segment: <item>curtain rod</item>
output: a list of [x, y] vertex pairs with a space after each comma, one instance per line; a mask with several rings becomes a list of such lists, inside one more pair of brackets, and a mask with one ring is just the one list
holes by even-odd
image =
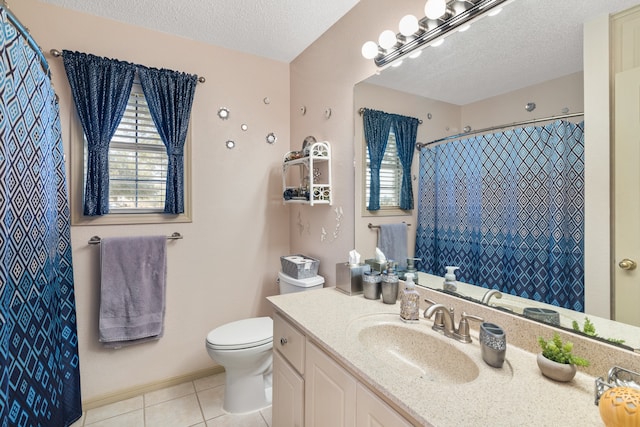
[[5, 0], [0, 0], [0, 8], [4, 9], [7, 14], [8, 19], [14, 25], [21, 35], [23, 35], [26, 39], [31, 48], [35, 51], [40, 60], [41, 66], [45, 73], [50, 77], [50, 69], [43, 52], [29, 32], [29, 31], [13, 13], [9, 8], [9, 7]]
[[[362, 116], [364, 112], [365, 108], [363, 107], [361, 107], [358, 111], [359, 115], [361, 115]], [[423, 124], [423, 120], [419, 119], [418, 120], [419, 124]]]
[[[60, 50], [54, 49], [50, 49], [50, 51], [49, 51], [52, 56], [58, 58], [58, 57], [62, 57], [62, 53]], [[206, 81], [205, 77], [199, 76], [196, 80], [200, 83], [205, 83]]]
[[424, 147], [440, 142], [456, 139], [480, 133], [512, 127], [552, 120], [574, 117], [583, 116], [583, 111], [578, 113], [571, 113], [540, 118], [500, 125], [458, 134], [442, 138], [426, 143], [416, 143], [416, 149], [420, 150]]

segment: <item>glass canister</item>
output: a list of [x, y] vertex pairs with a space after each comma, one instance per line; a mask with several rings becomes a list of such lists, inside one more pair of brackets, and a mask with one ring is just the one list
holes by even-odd
[[387, 269], [383, 275], [382, 274], [381, 290], [383, 302], [386, 304], [395, 304], [397, 300], [399, 288], [399, 278], [395, 270], [393, 262], [389, 262]]
[[382, 277], [379, 271], [370, 271], [363, 274], [363, 293], [365, 298], [368, 299], [376, 300], [380, 299], [381, 293], [381, 287]]

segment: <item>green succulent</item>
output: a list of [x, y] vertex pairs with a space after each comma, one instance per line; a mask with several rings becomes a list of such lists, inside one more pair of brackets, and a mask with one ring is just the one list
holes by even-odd
[[[582, 331], [578, 322], [574, 320], [572, 324], [573, 329], [579, 332], [583, 332], [587, 335], [595, 337], [599, 337], [596, 332], [595, 327], [589, 318], [585, 317], [584, 323]], [[625, 340], [624, 339], [604, 338], [608, 341], [617, 344], [624, 344]]]
[[563, 343], [558, 333], [554, 333], [552, 340], [546, 340], [541, 337], [538, 338], [538, 342], [542, 350], [542, 353], [544, 357], [555, 362], [565, 364], [573, 364], [579, 366], [588, 366], [589, 362], [585, 359], [572, 354], [573, 344], [568, 341]]

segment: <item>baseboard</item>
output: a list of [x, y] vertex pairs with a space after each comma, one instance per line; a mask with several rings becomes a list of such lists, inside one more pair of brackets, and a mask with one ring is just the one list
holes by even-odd
[[211, 368], [205, 369], [191, 373], [158, 381], [151, 383], [130, 388], [111, 393], [95, 398], [87, 400], [82, 402], [83, 411], [85, 411], [123, 400], [138, 396], [142, 394], [158, 390], [180, 384], [186, 382], [225, 372], [223, 366], [216, 366]]

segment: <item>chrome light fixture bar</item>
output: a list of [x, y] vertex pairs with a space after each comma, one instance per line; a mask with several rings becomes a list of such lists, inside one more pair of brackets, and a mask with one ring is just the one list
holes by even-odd
[[[406, 36], [400, 33], [396, 34], [396, 42], [393, 46], [386, 49], [378, 45], [378, 54], [373, 58], [375, 63], [379, 67], [383, 67], [413, 52], [423, 48], [444, 37], [448, 34], [459, 30], [473, 21], [485, 15], [490, 15], [492, 10], [498, 11], [498, 7], [513, 0], [448, 0], [445, 14], [436, 20], [431, 20], [425, 16], [420, 22], [419, 28], [412, 36]], [[437, 25], [433, 26], [434, 21]]]

